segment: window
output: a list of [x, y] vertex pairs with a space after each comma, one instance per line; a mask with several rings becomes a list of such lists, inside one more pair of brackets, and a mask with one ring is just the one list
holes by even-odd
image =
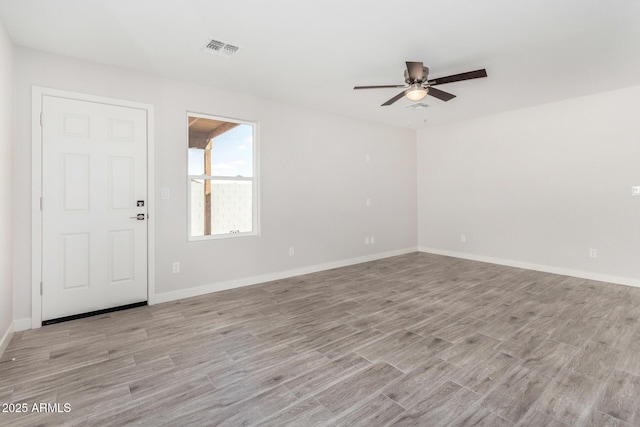
[[193, 113], [188, 113], [188, 174], [189, 240], [198, 240], [212, 238], [254, 235], [258, 233], [257, 208], [258, 202], [257, 167], [257, 143], [256, 139], [257, 125], [253, 123]]

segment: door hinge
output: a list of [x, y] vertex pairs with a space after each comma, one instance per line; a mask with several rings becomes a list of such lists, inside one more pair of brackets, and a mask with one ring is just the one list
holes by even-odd
[[40, 210], [43, 211], [43, 199], [41, 195], [40, 200]]
[[40, 116], [40, 126], [43, 127], [44, 123], [43, 114], [41, 111]]
[[40, 295], [43, 295], [43, 282], [40, 282]]

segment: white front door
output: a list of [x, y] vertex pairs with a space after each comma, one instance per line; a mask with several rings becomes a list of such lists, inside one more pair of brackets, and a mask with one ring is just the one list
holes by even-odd
[[147, 119], [146, 110], [44, 95], [42, 106], [42, 282], [42, 321], [145, 301], [147, 297]]

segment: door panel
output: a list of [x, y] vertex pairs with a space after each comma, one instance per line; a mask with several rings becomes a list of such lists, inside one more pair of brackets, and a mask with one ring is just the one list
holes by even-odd
[[109, 235], [110, 273], [109, 275], [111, 283], [132, 280], [134, 279], [133, 274], [133, 267], [135, 263], [134, 234], [132, 230], [121, 230], [119, 231], [111, 231]]
[[62, 165], [60, 186], [63, 194], [63, 204], [62, 208], [65, 213], [87, 213], [89, 209], [89, 155], [62, 154], [60, 157]]
[[134, 164], [134, 159], [130, 157], [109, 157], [109, 180], [110, 210], [114, 211], [123, 210], [129, 210], [133, 208], [133, 194], [134, 178], [133, 174]]
[[60, 250], [59, 257], [60, 265], [61, 287], [65, 290], [81, 288], [87, 288], [89, 285], [89, 273], [90, 269], [89, 260], [89, 252], [90, 248], [89, 241], [89, 233], [78, 233], [74, 234], [66, 234], [60, 236]]
[[43, 161], [43, 225], [43, 273], [42, 320], [48, 320], [147, 300], [147, 221], [135, 218], [139, 214], [146, 214], [147, 206], [137, 206], [137, 201], [146, 201], [147, 181], [146, 159], [147, 139], [147, 119], [145, 110], [49, 96], [43, 96], [43, 138], [42, 145]]

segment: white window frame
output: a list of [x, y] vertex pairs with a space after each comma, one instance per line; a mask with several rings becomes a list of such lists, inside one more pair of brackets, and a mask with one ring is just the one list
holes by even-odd
[[[260, 236], [259, 205], [260, 198], [259, 171], [259, 138], [259, 122], [213, 115], [211, 114], [198, 113], [191, 111], [187, 111], [185, 120], [186, 128], [186, 164], [187, 204], [187, 238], [189, 242], [256, 236]], [[240, 177], [197, 175], [189, 175], [189, 117], [195, 117], [207, 119], [216, 120], [252, 126], [252, 155], [253, 177]], [[197, 236], [191, 236], [191, 179], [231, 180], [229, 181], [252, 181], [252, 232], [247, 232], [231, 233]]]

